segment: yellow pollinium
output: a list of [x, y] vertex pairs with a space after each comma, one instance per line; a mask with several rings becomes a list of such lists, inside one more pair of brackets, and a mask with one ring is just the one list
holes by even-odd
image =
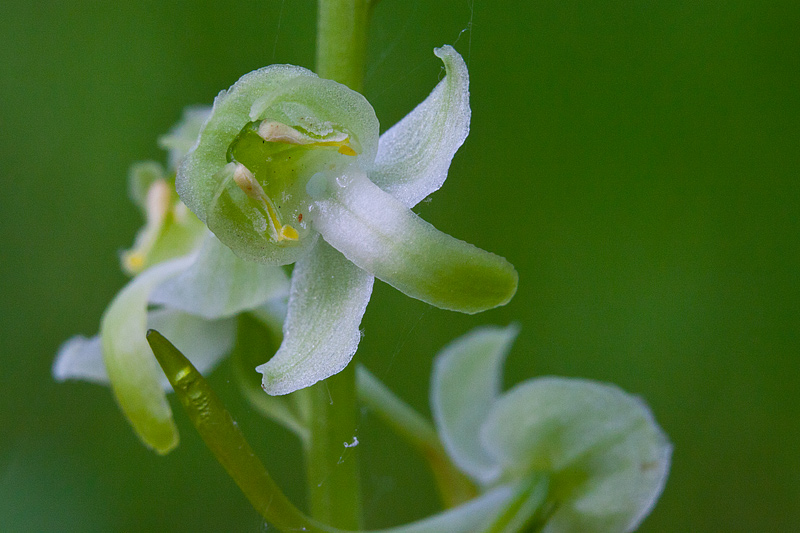
[[267, 212], [270, 223], [268, 227], [272, 238], [277, 242], [286, 241], [295, 241], [299, 239], [299, 234], [296, 229], [290, 225], [281, 223], [280, 218], [274, 204], [250, 171], [243, 164], [237, 164], [234, 173], [233, 178], [238, 187], [249, 197], [260, 202]]
[[279, 235], [279, 240], [290, 240], [294, 241], [299, 239], [299, 234], [296, 229], [291, 226], [287, 224], [282, 226]]
[[339, 146], [338, 152], [341, 154], [351, 156], [356, 156], [357, 152], [348, 144], [349, 145], [343, 145]]
[[142, 271], [144, 267], [146, 258], [145, 254], [139, 251], [134, 250], [134, 251], [125, 252], [122, 257], [123, 269], [130, 274], [136, 274]]

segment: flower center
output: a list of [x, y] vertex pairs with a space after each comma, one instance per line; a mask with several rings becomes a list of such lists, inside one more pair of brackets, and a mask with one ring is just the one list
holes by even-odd
[[275, 120], [266, 119], [248, 123], [229, 146], [227, 157], [228, 161], [236, 164], [232, 180], [258, 207], [268, 220], [265, 228], [274, 242], [297, 241], [301, 234], [288, 220], [302, 222], [304, 205], [299, 200], [305, 187], [305, 183], [316, 171], [327, 167], [331, 158], [357, 155], [349, 134], [330, 124], [325, 135], [317, 135], [298, 126], [291, 126]]

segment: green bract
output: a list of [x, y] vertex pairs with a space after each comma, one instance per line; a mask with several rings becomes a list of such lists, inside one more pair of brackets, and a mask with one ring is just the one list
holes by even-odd
[[361, 95], [336, 82], [325, 80], [302, 68], [283, 65], [270, 66], [245, 75], [227, 91], [221, 92], [192, 152], [184, 160], [178, 172], [176, 187], [182, 200], [237, 256], [265, 264], [280, 265], [296, 262], [282, 344], [275, 357], [257, 369], [264, 375], [263, 386], [269, 394], [285, 394], [312, 384], [341, 370], [351, 360], [360, 339], [359, 325], [372, 291], [373, 275], [413, 297], [445, 309], [475, 313], [507, 303], [516, 291], [518, 275], [507, 260], [446, 235], [422, 220], [409, 209], [443, 185], [453, 156], [467, 136], [470, 116], [467, 68], [454, 48], [446, 46], [434, 51], [444, 62], [447, 74], [423, 103], [379, 138], [379, 124], [371, 106]]
[[487, 491], [503, 486], [530, 487], [530, 496], [546, 489], [544, 497], [518, 499], [509, 509], [507, 521], [517, 530], [526, 524], [536, 532], [621, 532], [634, 530], [652, 508], [663, 488], [669, 469], [671, 447], [646, 405], [639, 399], [612, 385], [577, 379], [546, 377], [525, 381], [501, 395], [500, 388], [502, 362], [517, 333], [517, 327], [504, 328], [479, 328], [450, 344], [437, 357], [432, 381], [431, 404], [440, 438], [453, 462]]
[[[92, 338], [74, 337], [62, 345], [53, 366], [53, 374], [57, 380], [80, 379], [111, 385], [117, 402], [144, 443], [160, 453], [167, 453], [178, 444], [178, 435], [165, 394], [169, 385], [145, 340], [145, 331], [150, 327], [162, 331], [190, 356], [196, 367], [202, 371], [210, 370], [232, 349], [236, 331], [236, 314], [246, 310], [277, 309], [279, 317], [285, 310], [285, 298], [288, 292], [288, 280], [281, 268], [243, 261], [217, 240], [177, 197], [169, 174], [157, 162], [134, 164], [129, 175], [129, 190], [133, 201], [143, 210], [147, 223], [138, 235], [134, 247], [122, 256], [123, 269], [135, 276], [115, 297], [103, 315], [99, 334]], [[162, 143], [170, 150], [169, 161], [180, 160], [194, 141], [209, 110], [191, 109], [184, 115], [184, 119]], [[256, 313], [268, 316], [273, 313]]]

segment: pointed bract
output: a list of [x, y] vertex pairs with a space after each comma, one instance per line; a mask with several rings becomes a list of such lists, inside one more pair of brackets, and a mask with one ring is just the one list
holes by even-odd
[[[169, 335], [175, 345], [182, 351], [187, 354], [193, 365], [202, 373], [207, 373], [213, 370], [223, 358], [229, 354], [233, 347], [235, 336], [236, 322], [234, 318], [208, 319], [170, 308], [161, 308], [148, 313], [147, 329], [154, 329]], [[164, 390], [171, 391], [167, 377], [162, 375], [160, 381]]]

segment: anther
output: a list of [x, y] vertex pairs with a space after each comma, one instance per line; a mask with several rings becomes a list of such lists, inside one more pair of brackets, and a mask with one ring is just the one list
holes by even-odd
[[337, 131], [321, 139], [312, 137], [288, 125], [275, 121], [265, 120], [259, 125], [258, 134], [264, 141], [308, 146], [320, 148], [325, 147], [337, 147], [339, 153], [345, 155], [354, 156], [358, 153], [351, 147], [349, 135], [341, 131]]
[[299, 233], [291, 226], [282, 224], [274, 204], [256, 179], [251, 171], [241, 164], [237, 163], [233, 176], [234, 181], [237, 185], [246, 195], [262, 204], [265, 208], [270, 221], [269, 227], [270, 235], [276, 242], [287, 240], [299, 240]]

